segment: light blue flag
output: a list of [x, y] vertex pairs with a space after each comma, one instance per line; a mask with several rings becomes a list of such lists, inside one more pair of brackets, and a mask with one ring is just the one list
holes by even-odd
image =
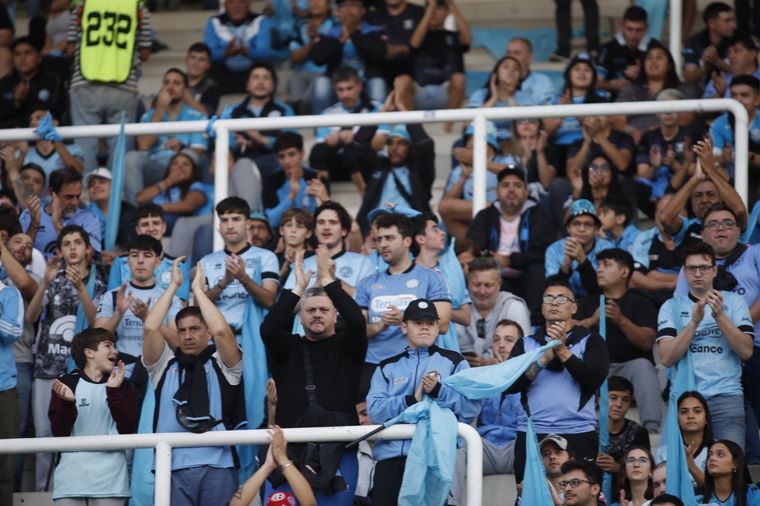
[[[463, 303], [463, 298], [467, 293], [467, 287], [461, 265], [454, 251], [455, 240], [453, 237], [450, 243], [438, 256], [439, 268], [443, 273], [451, 296], [452, 308], [459, 309]], [[447, 334], [440, 334], [436, 343], [439, 347], [461, 352], [456, 332], [456, 326], [452, 320], [449, 325]]]
[[[695, 382], [689, 349], [671, 370], [671, 377], [672, 381], [665, 424], [662, 441], [667, 450], [666, 481], [666, 491], [680, 498], [687, 506], [696, 505], [697, 503], [689, 471], [681, 432], [678, 422], [677, 398], [683, 393], [695, 389]], [[680, 297], [673, 296], [671, 310], [673, 311], [677, 334], [680, 333], [683, 327], [681, 319], [681, 304]]]
[[122, 110], [120, 118], [120, 127], [119, 134], [115, 149], [111, 170], [112, 174], [111, 191], [109, 201], [109, 212], [106, 218], [105, 236], [103, 245], [104, 251], [110, 251], [114, 248], [118, 231], [120, 226], [120, 217], [122, 190], [124, 181], [126, 141], [125, 128], [126, 116]]
[[[154, 494], [155, 476], [152, 471], [154, 467], [154, 448], [144, 448], [134, 450], [131, 474], [131, 496], [129, 506], [152, 506], [154, 502]], [[152, 382], [148, 382], [143, 402], [138, 427], [138, 434], [150, 434], [154, 433], [153, 427], [155, 403], [155, 394]]]
[[[608, 398], [608, 386], [606, 378], [600, 389], [600, 409], [599, 432], [599, 452], [606, 452], [609, 445]], [[606, 341], [606, 323], [605, 296], [601, 295], [599, 301], [599, 332], [602, 338]], [[613, 477], [609, 472], [603, 473], [602, 491], [605, 497], [612, 498], [612, 485]]]
[[520, 502], [521, 506], [549, 506], [554, 505], [550, 489], [547, 482], [546, 473], [543, 463], [536, 434], [533, 425], [532, 418], [528, 416], [528, 422], [526, 434], [526, 461], [525, 466], [522, 492]]
[[464, 369], [453, 375], [441, 380], [442, 383], [452, 388], [469, 399], [476, 400], [483, 400], [500, 394], [512, 385], [528, 368], [532, 364], [537, 361], [544, 352], [560, 344], [559, 340], [554, 340], [538, 348], [498, 364]]
[[423, 401], [416, 403], [395, 418], [385, 423], [385, 427], [398, 423], [416, 423], [417, 425], [406, 462], [398, 503], [399, 506], [442, 505], [447, 501], [452, 484], [456, 460], [457, 418], [450, 409], [441, 407], [425, 394]]
[[[247, 429], [257, 429], [264, 422], [265, 414], [266, 383], [269, 377], [266, 358], [266, 351], [260, 333], [260, 327], [264, 316], [262, 308], [255, 303], [252, 297], [248, 297], [243, 322], [241, 335], [243, 354], [243, 380], [247, 422]], [[239, 445], [237, 448], [241, 464], [240, 472], [241, 480], [247, 480], [256, 470], [256, 457], [257, 447], [253, 445]], [[260, 260], [257, 256], [254, 260], [254, 274], [253, 279], [256, 284], [261, 285], [261, 273], [262, 269]]]

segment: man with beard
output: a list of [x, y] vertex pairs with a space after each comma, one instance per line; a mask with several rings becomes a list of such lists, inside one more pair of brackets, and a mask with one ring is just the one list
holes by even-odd
[[[339, 280], [344, 291], [353, 296], [360, 280], [372, 273], [372, 267], [367, 256], [358, 253], [346, 251], [344, 242], [351, 229], [352, 220], [349, 214], [341, 204], [329, 200], [315, 210], [314, 232], [319, 248], [325, 248], [329, 257], [335, 262], [335, 277]], [[309, 287], [313, 286], [316, 281], [317, 256], [310, 256], [304, 260], [304, 269], [313, 273], [309, 281]], [[295, 271], [291, 271], [283, 288], [292, 290], [295, 285]]]
[[368, 385], [375, 368], [381, 361], [402, 352], [406, 346], [406, 338], [400, 327], [404, 310], [414, 299], [425, 298], [435, 305], [438, 314], [437, 327], [439, 333], [447, 333], [451, 317], [451, 299], [445, 278], [440, 272], [417, 264], [411, 260], [409, 252], [413, 238], [412, 224], [407, 217], [397, 214], [386, 214], [378, 217], [374, 223], [377, 231], [375, 237], [376, 246], [383, 259], [388, 264], [388, 269], [368, 276], [359, 282], [356, 290], [355, 299], [362, 309], [367, 322], [367, 335], [369, 342], [365, 366], [362, 377], [362, 385]]
[[88, 242], [98, 254], [101, 250], [101, 241], [100, 224], [96, 215], [91, 211], [80, 208], [80, 199], [82, 191], [82, 176], [73, 169], [65, 168], [54, 172], [50, 175], [49, 186], [51, 200], [49, 205], [42, 207], [40, 199], [36, 196], [30, 196], [28, 200], [29, 207], [20, 215], [19, 219], [23, 229], [34, 240], [34, 246], [42, 252], [48, 260], [53, 257], [58, 241], [60, 231], [67, 225], [80, 225], [88, 234]]
[[[171, 158], [180, 151], [188, 147], [193, 149], [201, 156], [206, 154], [208, 146], [206, 137], [201, 133], [142, 135], [136, 137], [137, 150], [127, 152], [125, 159], [125, 179], [124, 183], [125, 199], [135, 205], [135, 194], [147, 186], [157, 184], [162, 192], [167, 188], [161, 188], [161, 180]], [[187, 75], [180, 69], [170, 68], [164, 75], [161, 89], [156, 97], [153, 108], [149, 109], [141, 118], [140, 123], [161, 123], [179, 121], [205, 120], [208, 116], [187, 104], [186, 98], [188, 83]]]
[[[712, 206], [718, 203], [724, 203], [735, 215], [737, 224], [740, 229], [744, 229], [747, 222], [747, 212], [741, 198], [732, 186], [715, 167], [712, 142], [709, 137], [696, 144], [695, 149], [699, 157], [694, 173], [675, 194], [666, 207], [662, 212], [661, 219], [664, 232], [672, 237], [676, 245], [682, 248], [700, 242], [704, 219], [707, 212]], [[688, 218], [680, 215], [685, 207], [690, 211]], [[686, 203], [691, 205], [689, 210]]]
[[547, 325], [516, 343], [511, 356], [516, 357], [535, 349], [553, 340], [559, 340], [559, 345], [545, 352], [509, 389], [509, 393], [522, 393], [522, 402], [526, 412], [519, 416], [515, 446], [515, 474], [518, 482], [522, 481], [525, 463], [527, 415], [531, 416], [539, 440], [551, 433], [558, 434], [567, 440], [569, 449], [580, 460], [590, 461], [596, 459], [598, 451], [598, 436], [596, 428], [595, 394], [606, 378], [609, 368], [609, 353], [604, 339], [597, 333], [580, 326], [573, 326], [573, 316], [578, 309], [573, 292], [568, 282], [556, 276], [549, 279], [543, 294], [542, 310]]
[[[491, 251], [500, 264], [505, 289], [518, 294], [526, 300], [531, 311], [537, 318], [540, 313], [541, 288], [544, 280], [544, 257], [548, 246], [556, 236], [556, 231], [546, 213], [529, 196], [524, 171], [518, 168], [508, 167], [499, 172], [497, 191], [498, 202], [478, 212], [466, 237], [476, 242], [483, 251]], [[534, 319], [534, 324], [539, 324], [541, 319]]]
[[[253, 297], [255, 303], [268, 310], [274, 304], [279, 282], [279, 266], [276, 256], [270, 251], [249, 244], [247, 230], [250, 210], [246, 201], [238, 197], [228, 197], [217, 204], [216, 209], [220, 223], [220, 233], [224, 241], [224, 249], [205, 256], [200, 262], [207, 276], [208, 290], [207, 294], [210, 300], [214, 301], [235, 334], [239, 335], [242, 328], [243, 318], [248, 297]], [[260, 284], [253, 280], [260, 275]]]
[[[268, 421], [283, 427], [337, 425], [354, 425], [358, 423], [355, 407], [367, 346], [365, 321], [361, 310], [332, 272], [335, 263], [326, 245], [318, 249], [315, 256], [316, 272], [316, 286], [309, 288], [311, 270], [305, 271], [303, 252], [297, 254], [293, 289], [283, 291], [280, 298], [262, 323], [261, 334], [266, 347], [271, 373], [278, 389], [276, 419]], [[334, 456], [340, 460], [339, 473], [346, 481], [347, 489], [334, 495], [324, 495], [315, 490], [319, 504], [352, 505], [358, 469], [356, 451], [348, 451]], [[292, 315], [297, 307], [305, 337], [291, 333]], [[335, 331], [338, 312], [341, 316], [344, 324], [340, 331]], [[315, 416], [321, 412], [323, 420]], [[338, 452], [345, 445], [339, 444]]]

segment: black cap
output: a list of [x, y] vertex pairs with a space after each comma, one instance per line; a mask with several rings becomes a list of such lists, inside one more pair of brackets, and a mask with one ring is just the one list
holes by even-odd
[[426, 299], [416, 299], [409, 304], [405, 310], [403, 316], [403, 321], [408, 321], [431, 320], [436, 321], [440, 319], [434, 303]]
[[501, 182], [501, 180], [510, 175], [514, 175], [520, 179], [524, 182], [526, 182], [526, 174], [524, 169], [518, 165], [510, 164], [500, 171], [497, 175], [497, 182]]

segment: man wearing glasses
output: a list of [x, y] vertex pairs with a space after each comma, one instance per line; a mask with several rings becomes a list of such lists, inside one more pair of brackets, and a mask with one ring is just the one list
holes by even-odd
[[[594, 461], [598, 452], [598, 437], [596, 430], [595, 394], [607, 376], [609, 368], [609, 353], [605, 342], [600, 335], [581, 326], [572, 326], [573, 316], [577, 309], [575, 298], [569, 284], [558, 275], [548, 280], [543, 296], [542, 312], [547, 324], [535, 333], [518, 341], [513, 348], [512, 357], [521, 355], [543, 345], [552, 340], [559, 340], [561, 344], [543, 354], [509, 389], [508, 393], [520, 392], [526, 413], [531, 415], [537, 436], [541, 440], [549, 434], [557, 434], [567, 440], [569, 449], [580, 461]], [[525, 461], [527, 418], [524, 412], [518, 419], [515, 447], [515, 475], [518, 482], [522, 481]]]
[[559, 240], [550, 245], [546, 252], [545, 263], [545, 274], [547, 278], [551, 276], [559, 276], [567, 280], [574, 294], [581, 297], [600, 292], [596, 277], [597, 261], [597, 255], [600, 251], [616, 247], [611, 241], [597, 237], [601, 222], [597, 216], [595, 207], [589, 200], [579, 199], [573, 202], [566, 222], [568, 237]]
[[[748, 386], [757, 385], [760, 380], [760, 301], [760, 249], [760, 245], [747, 245], [739, 241], [741, 233], [736, 214], [724, 204], [713, 205], [705, 216], [701, 239], [715, 250], [718, 273], [713, 284], [716, 289], [729, 291], [742, 296], [749, 308], [755, 331], [755, 338], [752, 358], [744, 362], [743, 381], [746, 401], [753, 410], [756, 418], [760, 417], [760, 390]], [[689, 287], [685, 273], [681, 269], [674, 294], [685, 297], [688, 293]], [[754, 420], [749, 428], [755, 425]]]
[[745, 418], [743, 392], [741, 382], [742, 360], [750, 359], [753, 351], [754, 329], [747, 304], [741, 296], [735, 293], [715, 289], [714, 284], [718, 271], [715, 252], [709, 244], [698, 243], [684, 249], [684, 271], [688, 287], [688, 296], [676, 295], [664, 303], [659, 312], [657, 341], [660, 347], [661, 363], [667, 367], [675, 366], [686, 353], [690, 353], [696, 388], [706, 399], [711, 413], [711, 422], [715, 439], [728, 439], [743, 447], [745, 440]]
[[595, 464], [573, 460], [563, 464], [562, 469], [563, 475], [562, 479], [559, 483], [560, 488], [557, 492], [564, 493], [565, 505], [570, 506], [597, 506], [599, 504], [599, 497], [601, 490], [601, 482], [602, 474], [600, 469]]

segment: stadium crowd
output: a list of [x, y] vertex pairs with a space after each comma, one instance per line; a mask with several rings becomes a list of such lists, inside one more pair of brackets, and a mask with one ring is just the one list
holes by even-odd
[[[661, 433], [669, 384], [664, 371], [690, 357], [694, 388], [677, 397], [677, 413], [693, 487], [704, 504], [760, 506], [747, 466], [760, 464], [760, 204], [760, 75], [758, 47], [750, 29], [739, 32], [734, 7], [719, 1], [705, 6], [702, 28], [685, 43], [683, 69], [677, 69], [669, 49], [648, 33], [647, 10], [633, 5], [620, 14], [619, 32], [603, 45], [590, 35], [588, 51], [570, 56], [563, 27], [557, 53], [566, 64], [561, 88], [532, 67], [532, 44], [527, 38], [512, 38], [482, 86], [467, 98], [465, 57], [474, 37], [456, 0], [428, 0], [423, 6], [403, 0], [298, 0], [253, 13], [250, 0], [224, 0], [182, 62], [165, 70], [160, 87], [147, 103], [137, 93], [142, 64], [158, 45], [147, 7], [139, 0], [51, 0], [46, 16], [33, 17], [28, 36], [15, 37], [9, 8], [0, 3], [0, 126], [36, 128], [39, 141], [2, 143], [0, 162], [0, 438], [129, 434], [148, 420], [148, 432], [201, 432], [270, 427], [271, 444], [260, 451], [256, 473], [241, 477], [235, 447], [175, 448], [172, 459], [172, 505], [248, 504], [259, 493], [265, 504], [396, 505], [410, 447], [409, 441], [364, 441], [350, 451], [342, 444], [288, 445], [280, 428], [384, 424], [415, 404], [429, 399], [477, 428], [484, 446], [483, 474], [514, 474], [521, 490], [530, 431], [535, 429], [554, 505], [682, 505], [681, 499], [664, 493], [668, 447], [651, 448], [650, 436]], [[338, 115], [426, 109], [609, 103], [609, 116], [502, 120], [487, 123], [487, 207], [473, 216], [473, 126], [465, 125], [450, 150], [451, 167], [442, 194], [434, 194], [436, 143], [423, 124], [317, 128], [312, 146], [295, 130], [239, 131], [230, 137], [230, 197], [213, 202], [214, 142], [203, 133], [136, 135], [118, 161], [115, 138], [63, 140], [55, 127], [139, 121], [143, 123], [320, 114]], [[58, 506], [123, 505], [137, 485], [131, 454], [118, 451], [36, 454], [33, 490], [51, 491]], [[613, 102], [731, 97], [743, 104], [749, 116], [749, 208], [734, 189], [734, 128], [732, 116], [685, 113], [618, 115]], [[482, 401], [471, 400], [441, 381], [467, 368], [492, 366], [536, 349], [557, 340], [506, 392]], [[0, 455], [0, 504], [11, 504], [12, 492], [23, 490], [24, 457]], [[331, 184], [349, 180], [362, 200], [355, 217], [331, 197]], [[609, 444], [599, 451], [599, 396], [606, 380]], [[465, 452], [459, 452], [449, 504], [463, 504]], [[212, 214], [216, 214], [224, 248], [213, 251]], [[220, 112], [220, 98], [244, 93], [239, 104]], [[601, 495], [603, 473], [613, 477], [613, 497]], [[112, 185], [124, 181], [121, 195], [111, 200]], [[282, 67], [290, 66], [287, 82], [277, 80]], [[639, 421], [625, 417], [635, 402]], [[558, 17], [569, 2], [557, 1]]]

